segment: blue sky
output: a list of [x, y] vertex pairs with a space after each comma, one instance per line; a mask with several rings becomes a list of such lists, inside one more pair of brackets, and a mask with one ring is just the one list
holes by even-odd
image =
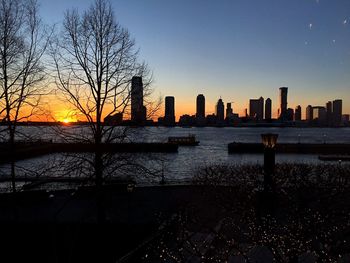
[[[206, 97], [208, 113], [213, 112], [216, 101], [221, 96], [224, 102], [234, 101], [234, 111], [240, 113], [247, 107], [249, 98], [271, 97], [275, 113], [277, 111], [278, 97], [278, 87], [283, 86], [289, 87], [289, 106], [294, 108], [298, 104], [302, 105], [303, 115], [308, 104], [323, 105], [329, 100], [343, 98], [344, 112], [350, 113], [350, 0], [185, 0], [111, 0], [118, 21], [130, 31], [140, 49], [140, 57], [145, 60], [153, 71], [155, 79], [154, 85], [155, 95], [174, 95], [176, 104], [176, 114], [195, 113], [195, 97], [202, 92]], [[62, 23], [64, 10], [75, 7], [83, 11], [93, 2], [85, 0], [64, 1], [40, 0], [41, 12], [45, 23]]]

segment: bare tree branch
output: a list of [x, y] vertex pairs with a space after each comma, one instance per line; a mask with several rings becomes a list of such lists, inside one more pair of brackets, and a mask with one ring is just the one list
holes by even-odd
[[[121, 27], [115, 18], [114, 13], [108, 0], [96, 0], [89, 9], [81, 14], [76, 10], [66, 11], [64, 20], [62, 33], [51, 42], [51, 55], [55, 64], [56, 78], [56, 84], [68, 103], [83, 116], [89, 124], [91, 134], [90, 142], [95, 144], [98, 150], [101, 143], [112, 143], [125, 136], [125, 132], [112, 126], [106, 126], [103, 121], [104, 117], [118, 113], [125, 114], [130, 104], [131, 86], [131, 78], [136, 75], [144, 78], [145, 88], [149, 87], [152, 79], [146, 64], [138, 61], [139, 52], [135, 47], [135, 42], [131, 37], [127, 29]], [[102, 153], [97, 150], [95, 156], [95, 165], [96, 183], [101, 183], [103, 175], [103, 166]], [[81, 138], [86, 142], [87, 137]]]
[[[0, 88], [0, 114], [2, 122], [6, 124], [7, 137], [12, 150], [14, 145], [17, 124], [20, 120], [27, 119], [34, 114], [35, 110], [39, 104], [43, 88], [42, 84], [45, 76], [44, 68], [41, 61], [48, 44], [49, 35], [47, 35], [45, 30], [38, 15], [38, 5], [36, 0], [0, 0]], [[13, 181], [13, 186], [15, 191], [15, 186]]]

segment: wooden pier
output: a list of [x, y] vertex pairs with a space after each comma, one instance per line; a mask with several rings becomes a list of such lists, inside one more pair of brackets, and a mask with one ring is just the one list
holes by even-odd
[[[316, 154], [323, 155], [321, 154], [334, 155], [350, 155], [350, 144], [331, 144], [325, 143], [321, 144], [311, 143], [277, 143], [276, 146], [276, 153], [295, 154]], [[238, 143], [234, 142], [229, 144], [228, 145], [228, 152], [234, 154], [253, 153], [251, 154], [258, 153], [263, 153], [264, 147], [262, 143]]]
[[58, 143], [45, 142], [41, 143], [16, 143], [14, 149], [11, 149], [7, 143], [0, 144], [0, 163], [6, 163], [10, 161], [14, 161], [37, 157], [39, 156], [56, 153], [81, 153], [88, 152], [93, 153], [97, 151], [105, 153], [146, 153], [144, 152], [174, 153], [178, 151], [178, 145], [170, 143], [103, 143], [99, 145], [91, 143]]

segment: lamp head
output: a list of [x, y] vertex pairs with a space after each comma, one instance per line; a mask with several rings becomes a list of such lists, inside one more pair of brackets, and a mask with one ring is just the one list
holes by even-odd
[[278, 134], [266, 133], [268, 134], [261, 134], [262, 140], [263, 143], [266, 148], [274, 148], [277, 142]]
[[131, 193], [132, 192], [134, 191], [135, 185], [131, 183], [127, 185], [127, 192]]

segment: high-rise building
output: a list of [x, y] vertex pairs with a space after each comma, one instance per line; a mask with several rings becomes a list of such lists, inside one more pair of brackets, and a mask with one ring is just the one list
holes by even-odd
[[206, 125], [205, 110], [205, 98], [203, 94], [199, 94], [197, 97], [196, 102], [196, 125], [198, 126], [202, 126]]
[[306, 120], [310, 122], [313, 120], [313, 107], [310, 105], [308, 105], [306, 109]]
[[326, 113], [327, 123], [328, 125], [332, 125], [333, 123], [333, 105], [331, 101], [328, 101], [326, 104]]
[[301, 121], [302, 117], [302, 112], [301, 107], [299, 104], [295, 109], [294, 116], [294, 120], [297, 121]]
[[221, 125], [222, 124], [224, 123], [224, 113], [225, 115], [224, 108], [224, 104], [221, 98], [220, 98], [217, 103], [216, 108], [217, 124]]
[[293, 121], [294, 119], [294, 110], [292, 108], [288, 108], [286, 114], [286, 120], [289, 121]]
[[287, 118], [287, 101], [288, 87], [280, 87], [280, 94], [279, 99], [280, 105], [278, 113], [279, 113], [279, 118], [281, 121], [285, 121]]
[[339, 126], [341, 125], [342, 115], [342, 100], [340, 99], [338, 99], [333, 101], [333, 123], [335, 126]]
[[265, 119], [267, 120], [271, 120], [272, 116], [272, 102], [270, 98], [267, 98], [265, 102]]
[[326, 107], [320, 106], [314, 106], [313, 109], [313, 118], [317, 123], [319, 125], [325, 125], [327, 121]]
[[131, 119], [134, 123], [138, 125], [142, 125], [145, 123], [146, 119], [146, 108], [143, 104], [143, 88], [142, 77], [135, 76], [132, 78], [131, 89]]
[[327, 113], [332, 113], [333, 111], [332, 101], [328, 101], [326, 104], [326, 109]]
[[258, 98], [260, 99], [250, 99], [249, 109], [250, 117], [255, 119], [256, 120], [262, 120], [264, 115], [264, 101], [263, 97]]
[[169, 126], [174, 126], [175, 124], [175, 98], [172, 96], [169, 96], [165, 97], [165, 112], [164, 121], [164, 125]]
[[196, 104], [196, 117], [205, 117], [205, 98], [203, 94], [199, 94], [197, 97]]
[[232, 103], [227, 103], [226, 112], [226, 118], [228, 119], [232, 117], [233, 115]]

